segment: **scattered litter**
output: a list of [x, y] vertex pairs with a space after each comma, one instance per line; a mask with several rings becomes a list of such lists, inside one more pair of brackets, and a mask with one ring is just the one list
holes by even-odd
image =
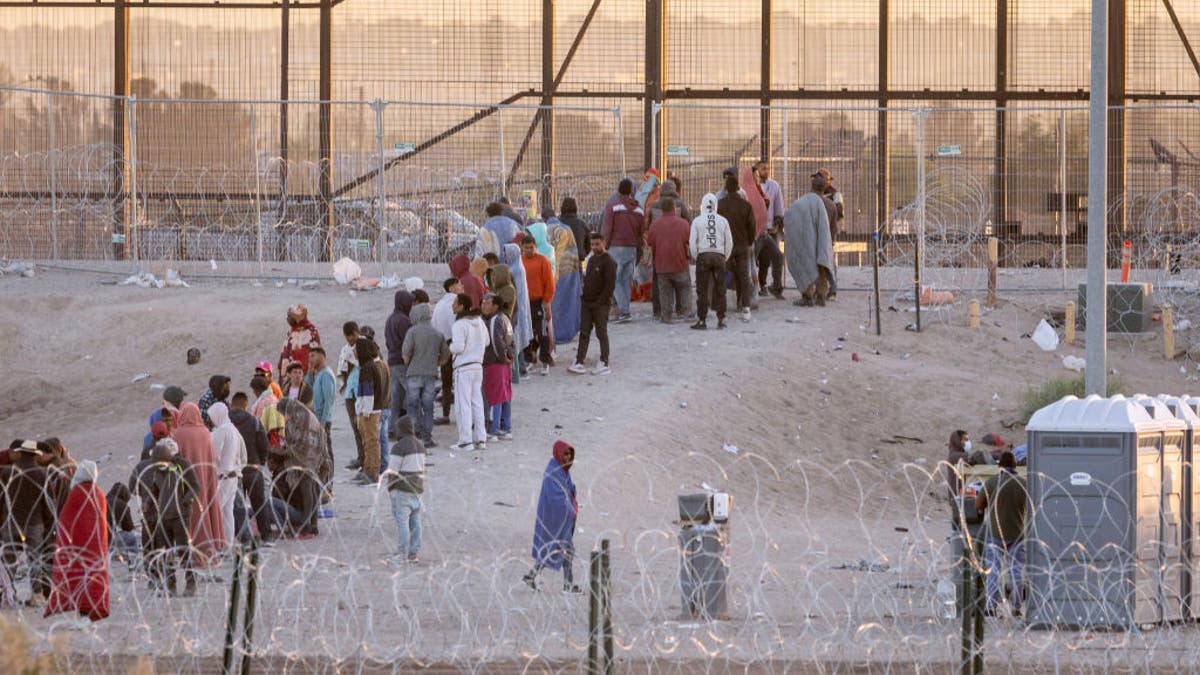
[[94, 356], [90, 354], [86, 354], [83, 358], [85, 360], [91, 360], [93, 357]]
[[253, 286], [251, 287], [259, 288], [263, 287], [262, 281], [256, 280], [251, 284]]
[[156, 288], [160, 289], [164, 287], [164, 282], [158, 279], [153, 275], [149, 273], [141, 273], [136, 275], [132, 275], [117, 284], [121, 286], [135, 285], [141, 288]]
[[165, 285], [171, 287], [180, 287], [189, 288], [188, 284], [182, 280], [180, 273], [171, 267], [166, 270]]
[[372, 290], [380, 285], [380, 281], [378, 278], [370, 277], [360, 277], [352, 281], [353, 286], [356, 290], [361, 291]]
[[299, 283], [299, 280], [296, 278], [288, 278], [286, 282], [287, 284], [291, 285], [295, 285]]
[[1058, 348], [1059, 339], [1057, 334], [1053, 328], [1042, 318], [1031, 335], [1031, 339], [1044, 351], [1053, 351]]
[[148, 379], [151, 373], [145, 372], [134, 375], [131, 382], [136, 383]]
[[1175, 330], [1180, 330], [1180, 331], [1189, 329], [1193, 326], [1189, 319], [1183, 319], [1176, 323], [1174, 327]]
[[398, 275], [389, 275], [383, 277], [379, 280], [378, 287], [388, 289], [398, 288], [403, 284]]
[[348, 284], [362, 276], [362, 270], [360, 266], [348, 257], [344, 257], [333, 263], [333, 275], [336, 282], [342, 285]]
[[284, 284], [284, 282], [280, 280], [276, 280], [275, 279], [274, 284], [276, 288], [282, 288]]
[[840, 351], [844, 349], [844, 345], [840, 344], [836, 344], [834, 348], [834, 351]]
[[[594, 419], [599, 422], [603, 422], [605, 418], [600, 416], [596, 416]], [[542, 409], [544, 410], [548, 412], [548, 409]]]
[[851, 354], [851, 360], [854, 362], [859, 362], [859, 358], [858, 354], [855, 352]]
[[886, 562], [870, 562], [864, 559], [860, 559], [857, 563], [844, 563], [833, 568], [834, 569], [880, 573], [889, 571], [890, 567]]
[[829, 382], [828, 378], [823, 378], [820, 380], [820, 384], [823, 385], [827, 385]]
[[843, 336], [837, 338], [837, 341], [842, 342], [846, 341], [845, 340], [845, 337]]
[[740, 449], [736, 446], [731, 444], [725, 443], [722, 447], [723, 450], [731, 454], [738, 454]]
[[1086, 361], [1082, 358], [1070, 355], [1068, 355], [1063, 358], [1062, 363], [1064, 368], [1078, 372], [1083, 370], [1086, 366]]
[[799, 317], [792, 317], [785, 320], [788, 323], [802, 323], [802, 319]]
[[404, 288], [411, 293], [424, 288], [424, 281], [419, 277], [414, 276], [403, 279]]
[[1000, 400], [1000, 397], [998, 393], [994, 393], [992, 399], [993, 401], [997, 401]]
[[948, 291], [935, 291], [931, 286], [924, 288], [921, 297], [921, 304], [924, 306], [935, 306], [952, 304], [955, 299], [955, 293]]
[[510, 508], [516, 508], [516, 506], [512, 504], [507, 503], [500, 501], [494, 501], [493, 504], [499, 506]]
[[1187, 371], [1185, 367], [1184, 366], [1180, 366], [1179, 370], [1181, 375], [1186, 375]]
[[689, 406], [688, 405], [687, 401], [682, 401], [678, 404], [680, 408], [686, 408]]
[[709, 492], [715, 492], [714, 488], [712, 488], [707, 482], [703, 482], [699, 484], [699, 487]]
[[30, 278], [35, 277], [35, 266], [31, 263], [27, 264], [19, 261], [11, 261], [4, 259], [0, 259], [0, 276], [8, 274]]
[[189, 365], [194, 365], [200, 362], [201, 358], [201, 351], [195, 347], [187, 349], [186, 356], [186, 363]]
[[315, 280], [305, 281], [306, 282], [301, 283], [300, 288], [303, 290], [314, 290], [318, 288], [320, 284], [318, 281]]
[[161, 390], [165, 389], [166, 385], [161, 383], [155, 383], [150, 385], [150, 389], [155, 390]]
[[906, 527], [902, 527], [898, 526], [893, 529], [897, 532], [907, 533], [910, 530]]
[[215, 260], [216, 259], [210, 259], [210, 265], [212, 270], [214, 271], [218, 270], [218, 266]]
[[910, 353], [905, 353], [903, 354], [898, 357], [902, 360], [906, 360], [912, 357]]
[[914, 460], [916, 464], [925, 464], [927, 460], [923, 457], [919, 457]]
[[821, 389], [818, 391], [822, 394], [828, 396], [833, 394], [830, 390], [822, 389]]
[[919, 332], [916, 324], [914, 323], [910, 323], [905, 326], [905, 330], [907, 331], [914, 332]]

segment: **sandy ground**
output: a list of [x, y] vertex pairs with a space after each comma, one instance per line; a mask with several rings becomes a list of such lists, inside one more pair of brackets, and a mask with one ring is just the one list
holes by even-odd
[[[448, 452], [455, 427], [436, 427], [428, 481], [422, 566], [389, 565], [396, 539], [385, 493], [346, 484], [354, 444], [343, 410], [335, 411], [333, 438], [338, 468], [333, 519], [322, 521], [322, 537], [310, 542], [287, 541], [264, 551], [256, 650], [285, 658], [270, 669], [304, 669], [292, 657], [474, 665], [503, 660], [551, 670], [587, 651], [587, 597], [559, 594], [555, 577], [536, 595], [523, 586], [540, 475], [557, 437], [574, 444], [581, 510], [576, 544], [583, 558], [603, 537], [612, 541], [614, 625], [619, 658], [656, 660], [656, 670], [693, 669], [685, 664], [746, 662], [946, 665], [956, 656], [957, 624], [935, 618], [932, 594], [946, 561], [947, 512], [933, 471], [945, 454], [945, 439], [955, 427], [1023, 442], [1023, 430], [1002, 426], [1015, 420], [1024, 388], [1068, 373], [1060, 363], [1064, 354], [1083, 355], [1082, 345], [1046, 354], [1026, 338], [1046, 308], [1059, 308], [1073, 293], [1038, 290], [1006, 295], [976, 331], [967, 326], [966, 301], [926, 314], [922, 333], [903, 330], [912, 313], [884, 311], [882, 337], [871, 322], [868, 270], [844, 269], [839, 301], [824, 309], [803, 309], [767, 297], [749, 324], [731, 317], [729, 330], [699, 332], [651, 321], [649, 304], [637, 306], [632, 324], [612, 327], [612, 376], [572, 376], [565, 372], [575, 344], [559, 346], [559, 364], [548, 377], [530, 376], [515, 388], [513, 442], [494, 443], [481, 455]], [[392, 306], [391, 291], [352, 293], [329, 282], [312, 291], [273, 282], [300, 272], [268, 269], [262, 280], [194, 280], [192, 287], [156, 290], [112, 285], [115, 275], [46, 270], [33, 279], [0, 277], [0, 328], [5, 386], [0, 396], [0, 429], [7, 437], [61, 436], [76, 457], [100, 459], [103, 487], [126, 478], [161, 392], [151, 385], [179, 384], [196, 400], [212, 373], [230, 374], [236, 390], [246, 389], [256, 361], [278, 359], [288, 304], [304, 302], [327, 344], [341, 347], [340, 324], [350, 318], [381, 329]], [[169, 670], [200, 671], [220, 652], [228, 584], [205, 583], [197, 600], [159, 599], [121, 566], [113, 570], [114, 617], [93, 627], [24, 610], [13, 613], [38, 636], [62, 636], [71, 651], [109, 655], [76, 658], [72, 667], [85, 671], [118, 668], [129, 655], [175, 655]], [[733, 494], [731, 621], [703, 625], [680, 620], [674, 496], [705, 484]], [[1189, 670], [1162, 642], [1195, 638], [1186, 628], [1101, 638], [1026, 632], [1017, 623], [1000, 623], [989, 637], [1006, 656], [1001, 669], [1059, 662], [1152, 664]], [[1108, 359], [1129, 392], [1181, 393], [1190, 386], [1191, 365], [1164, 361], [1158, 338], [1113, 336]], [[439, 296], [442, 269], [403, 268], [400, 275], [420, 274]], [[860, 561], [887, 565], [885, 573], [836, 568]], [[204, 353], [198, 366], [184, 362], [190, 346]], [[580, 561], [575, 576], [586, 585], [586, 561]]]

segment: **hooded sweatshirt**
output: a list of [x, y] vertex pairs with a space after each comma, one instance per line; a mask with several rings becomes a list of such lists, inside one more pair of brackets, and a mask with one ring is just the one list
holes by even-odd
[[608, 248], [617, 247], [635, 247], [641, 245], [645, 224], [645, 211], [631, 195], [620, 195], [619, 199], [611, 207], [610, 226], [603, 228], [603, 233]]
[[479, 309], [473, 309], [460, 316], [453, 326], [453, 334], [450, 350], [454, 357], [454, 367], [455, 371], [467, 368], [482, 370], [484, 351], [490, 344], [488, 330], [481, 317]]
[[416, 436], [412, 417], [406, 415], [396, 422], [398, 440], [393, 444], [390, 454], [400, 460], [389, 463], [389, 467], [385, 474], [387, 478], [387, 489], [422, 495], [424, 486], [426, 450], [420, 439]]
[[266, 461], [270, 447], [266, 431], [256, 418], [248, 412], [239, 408], [234, 408], [229, 411], [229, 418], [242, 437], [246, 453], [246, 463], [253, 465], [263, 465]]
[[648, 244], [652, 247], [654, 272], [661, 274], [687, 272], [689, 267], [690, 223], [673, 211], [664, 212], [651, 225], [648, 235]]
[[491, 269], [491, 277], [492, 292], [504, 302], [503, 312], [511, 319], [513, 317], [517, 302], [517, 290], [513, 284], [511, 270], [507, 264], [498, 264]]
[[223, 478], [231, 475], [240, 476], [241, 470], [247, 463], [247, 450], [243, 437], [237, 428], [231, 421], [229, 411], [224, 403], [217, 403], [210, 407], [210, 416], [214, 425], [212, 432], [213, 449], [218, 471], [218, 478]]
[[403, 365], [401, 350], [407, 333], [412, 325], [409, 315], [414, 299], [413, 295], [405, 290], [398, 290], [394, 296], [394, 311], [388, 318], [385, 326], [386, 344], [388, 351], [387, 362], [389, 366]]
[[705, 195], [702, 201], [701, 214], [692, 221], [690, 230], [689, 247], [690, 256], [694, 259], [705, 253], [720, 253], [726, 260], [730, 256], [733, 246], [733, 240], [728, 221], [717, 213], [718, 200], [715, 195], [710, 193]]
[[675, 200], [675, 214], [686, 220], [691, 220], [691, 212], [682, 201], [677, 191], [673, 181], [667, 180], [662, 183], [659, 189], [659, 198], [650, 209], [650, 222], [652, 223], [658, 219], [662, 214], [661, 202], [663, 198], [670, 197]]
[[443, 336], [431, 323], [433, 311], [427, 303], [413, 308], [411, 318], [414, 324], [405, 337], [401, 351], [407, 366], [406, 377], [439, 377], [441, 364], [449, 360], [450, 354], [448, 346]]
[[756, 230], [757, 226], [752, 207], [745, 197], [739, 195], [731, 195], [727, 194], [718, 200], [718, 213], [725, 217], [729, 225], [735, 247], [747, 247], [753, 244], [756, 237]]
[[465, 254], [461, 254], [450, 260], [449, 265], [452, 275], [462, 283], [464, 289], [464, 293], [472, 299], [473, 306], [478, 309], [485, 291], [482, 281], [470, 273], [470, 260]]

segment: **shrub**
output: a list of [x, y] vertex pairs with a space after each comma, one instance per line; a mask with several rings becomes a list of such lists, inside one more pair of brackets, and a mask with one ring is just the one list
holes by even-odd
[[[1021, 423], [1027, 423], [1034, 413], [1040, 409], [1070, 395], [1083, 398], [1085, 394], [1085, 377], [1081, 375], [1075, 378], [1056, 378], [1045, 382], [1038, 386], [1028, 388], [1023, 395], [1020, 416]], [[1107, 395], [1111, 396], [1121, 392], [1122, 384], [1119, 378], [1115, 376], [1110, 376], [1107, 381]]]

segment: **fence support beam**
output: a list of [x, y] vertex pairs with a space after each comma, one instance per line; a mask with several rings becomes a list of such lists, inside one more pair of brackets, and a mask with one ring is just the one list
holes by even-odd
[[117, 0], [114, 4], [114, 62], [113, 95], [111, 116], [113, 155], [113, 163], [110, 190], [113, 199], [112, 242], [114, 259], [128, 259], [130, 248], [126, 239], [129, 233], [130, 216], [129, 201], [127, 197], [129, 158], [128, 152], [129, 142], [128, 128], [126, 122], [126, 98], [130, 92], [130, 47], [129, 43], [130, 29], [129, 11], [125, 0]]
[[760, 131], [759, 135], [761, 140], [759, 159], [769, 159], [771, 155], [771, 99], [768, 94], [772, 83], [772, 64], [771, 60], [772, 42], [772, 0], [762, 0], [761, 8], [760, 85], [761, 96], [759, 101], [762, 106], [760, 113]]
[[996, 104], [994, 137], [993, 216], [994, 231], [998, 233], [1009, 220], [1008, 205], [1007, 118], [1007, 109], [1008, 101], [1006, 95], [1007, 87], [1008, 47], [1008, 8], [1009, 0], [997, 0], [995, 71]]
[[[1108, 153], [1106, 201], [1098, 203], [1108, 214], [1108, 233], [1118, 241], [1126, 237], [1126, 222], [1127, 210], [1125, 201], [1126, 165], [1126, 129], [1125, 110], [1112, 108], [1126, 105], [1126, 45], [1127, 41], [1126, 26], [1127, 0], [1108, 0], [1107, 52], [1108, 56], [1107, 80], [1108, 130]], [[1110, 213], [1107, 205], [1113, 205]], [[1089, 196], [1089, 206], [1093, 203]]]
[[289, 0], [283, 0], [281, 11], [280, 53], [280, 71], [279, 94], [281, 102], [279, 109], [279, 140], [278, 195], [279, 201], [278, 210], [279, 218], [284, 218], [286, 210], [288, 170], [289, 140], [288, 136], [289, 128], [288, 116], [289, 108], [287, 102], [289, 98], [290, 24]]
[[554, 69], [555, 35], [554, 25], [555, 17], [555, 0], [542, 0], [542, 87], [543, 95], [541, 103], [543, 107], [535, 116], [535, 124], [539, 114], [541, 119], [540, 185], [539, 204], [542, 209], [552, 203], [553, 193], [551, 186], [554, 170], [554, 119], [552, 94], [557, 85]]
[[664, 75], [664, 4], [667, 0], [646, 0], [645, 71], [645, 97], [643, 103], [644, 162], [643, 169], [661, 164], [659, 148], [653, 146], [662, 144], [666, 127], [665, 119], [666, 111], [661, 109], [658, 120], [659, 126], [656, 132], [653, 127], [656, 123], [654, 104], [661, 102], [663, 89], [665, 88]]
[[[1108, 41], [1109, 0], [1092, 0], [1091, 31], [1091, 78], [1089, 114], [1088, 202], [1086, 314], [1085, 393], [1107, 396], [1106, 342], [1107, 338], [1107, 227], [1105, 202], [1107, 182], [1108, 124], [1106, 118], [1106, 105], [1108, 98], [1110, 45]], [[1112, 0], [1114, 4], [1122, 4], [1120, 0]]]
[[[889, 100], [882, 96], [878, 101], [876, 151], [876, 216], [874, 222], [874, 230], [872, 255], [874, 312], [876, 335], [882, 335], [881, 316], [881, 302], [879, 284], [879, 269], [883, 236], [886, 232], [889, 197], [889, 151], [888, 114], [886, 110]], [[889, 0], [879, 0], [878, 6], [879, 14], [877, 33], [878, 88], [880, 92], [888, 91], [889, 75]]]
[[332, 0], [321, 0], [319, 16], [319, 121], [318, 125], [319, 185], [320, 222], [326, 231], [326, 254], [329, 261], [334, 260], [334, 229], [336, 225], [333, 208], [332, 165], [332, 121], [331, 117], [332, 81]]

